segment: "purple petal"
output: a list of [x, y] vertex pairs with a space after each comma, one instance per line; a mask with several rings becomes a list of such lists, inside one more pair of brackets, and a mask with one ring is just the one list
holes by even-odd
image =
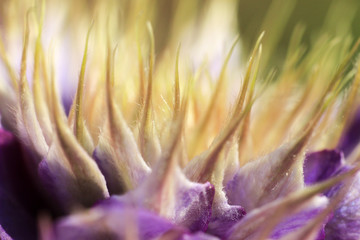
[[[206, 231], [212, 214], [212, 207], [215, 191], [214, 186], [208, 182], [203, 184], [192, 182], [187, 179], [179, 168], [174, 175], [174, 197], [172, 202], [168, 208], [164, 209], [165, 213], [161, 215], [188, 229], [192, 232], [201, 231]], [[143, 208], [155, 211], [164, 206], [159, 206], [159, 196], [155, 194], [158, 193], [156, 186], [156, 176], [152, 173], [144, 182], [143, 184], [133, 191], [121, 196], [114, 196], [105, 202], [109, 204], [116, 204], [120, 203], [125, 205]]]
[[116, 118], [115, 118], [113, 126], [116, 131], [117, 135], [112, 138], [110, 133], [108, 133], [109, 129], [105, 126], [99, 137], [98, 145], [94, 151], [93, 156], [99, 168], [106, 180], [106, 183], [110, 194], [122, 194], [130, 187], [124, 183], [129, 181], [134, 189], [141, 184], [146, 177], [151, 173], [151, 169], [145, 162], [138, 147], [133, 133], [124, 119], [120, 111], [116, 110], [114, 112]]
[[48, 199], [55, 213], [61, 215], [69, 212], [76, 204], [76, 200], [71, 196], [71, 192], [67, 189], [71, 186], [71, 182], [75, 182], [75, 180], [65, 168], [61, 164], [52, 162], [50, 163], [45, 159], [41, 161], [38, 167], [38, 173], [41, 184], [45, 191], [46, 196]]
[[20, 144], [17, 140], [11, 133], [4, 130], [0, 128], [0, 182], [1, 186], [4, 190], [8, 191], [18, 199], [28, 208], [32, 208], [38, 200], [34, 198], [36, 194], [34, 187], [34, 184], [29, 173], [25, 158], [24, 157], [25, 153]]
[[[80, 207], [90, 207], [99, 201], [103, 199], [103, 197], [101, 197], [97, 194], [93, 194], [98, 189], [90, 189], [93, 187], [97, 187], [87, 182], [82, 182], [77, 178], [60, 162], [52, 161], [48, 161], [48, 159], [44, 159], [39, 165], [38, 172], [41, 183], [52, 206], [51, 206], [57, 214], [65, 214], [69, 213], [73, 210]], [[89, 192], [87, 193], [83, 190], [86, 188], [82, 188], [81, 184], [87, 184]]]
[[279, 179], [271, 189], [268, 189], [269, 185], [268, 184], [270, 179], [274, 176], [274, 172], [282, 168], [283, 160], [288, 154], [290, 145], [284, 145], [269, 154], [246, 164], [238, 170], [233, 179], [226, 184], [225, 191], [230, 205], [238, 205], [244, 207], [247, 212], [271, 202], [279, 198], [286, 196], [292, 192], [304, 188], [303, 177], [302, 164], [296, 163], [286, 173], [283, 177]]
[[183, 232], [186, 230], [176, 226], [169, 221], [156, 215], [153, 213], [143, 209], [127, 207], [121, 204], [115, 204], [114, 202], [111, 204], [100, 204], [96, 207], [89, 210], [66, 218], [58, 222], [56, 225], [55, 231], [56, 239], [65, 239], [69, 240], [74, 239], [125, 239], [126, 237], [144, 239], [153, 239], [173, 230]]
[[[282, 239], [294, 239], [292, 238], [286, 238], [285, 234], [290, 233], [295, 230], [299, 229], [310, 221], [320, 211], [325, 208], [328, 202], [327, 197], [315, 197], [311, 200], [304, 202], [297, 200], [310, 193], [305, 189], [293, 194], [288, 197], [282, 198], [274, 201], [261, 207], [251, 211], [240, 221], [232, 227], [229, 239], [234, 240], [240, 239], [255, 240], [259, 239], [264, 232], [271, 230], [271, 239], [276, 239], [283, 237]], [[268, 229], [269, 224], [271, 228], [274, 223], [277, 227]], [[280, 223], [276, 222], [281, 219]]]
[[22, 239], [26, 240], [29, 239], [37, 239], [36, 221], [35, 217], [25, 210], [25, 208], [11, 195], [7, 192], [0, 188], [0, 224], [7, 234], [13, 238], [21, 240]]
[[3, 240], [13, 240], [5, 231], [1, 226], [0, 224], [0, 239]]
[[[326, 239], [333, 240], [355, 240], [360, 239], [360, 172], [354, 178], [348, 191], [345, 195], [343, 200], [340, 203], [338, 207], [334, 212], [333, 216], [326, 226], [325, 231], [326, 235]], [[343, 184], [339, 184], [331, 189], [327, 194], [328, 197], [332, 197], [339, 191]]]
[[217, 209], [213, 209], [213, 213], [209, 223], [207, 233], [220, 237], [222, 239], [226, 239], [230, 236], [232, 227], [245, 216], [246, 213], [244, 209], [240, 206], [231, 206], [226, 203], [222, 207]]
[[337, 149], [341, 150], [344, 154], [346, 158], [353, 150], [360, 141], [360, 108], [356, 113], [350, 124], [344, 132], [337, 147]]
[[14, 136], [10, 133], [1, 129], [0, 130], [0, 224], [2, 229], [10, 236], [15, 239], [36, 239], [37, 234], [35, 217], [37, 206], [39, 201], [36, 197], [38, 193], [33, 186], [32, 182], [27, 170], [23, 156], [23, 151], [20, 145]]
[[[317, 216], [326, 206], [328, 201], [325, 197], [319, 197], [314, 203], [311, 207], [296, 214], [287, 218], [283, 221], [276, 227], [272, 233], [271, 238], [272, 239], [281, 239], [284, 235], [286, 240], [286, 235], [293, 232], [298, 229], [305, 226], [308, 222]], [[319, 232], [319, 236], [321, 237], [321, 235], [324, 229], [322, 228]]]
[[[38, 167], [38, 174], [42, 184], [49, 197], [59, 205], [58, 209], [59, 209], [64, 213], [68, 213], [79, 207], [90, 207], [99, 201], [104, 199], [109, 196], [106, 186], [105, 178], [104, 178], [95, 162], [88, 156], [84, 149], [80, 149], [83, 153], [71, 160], [65, 156], [63, 150], [58, 142], [54, 141], [51, 146], [47, 155], [41, 162]], [[73, 152], [78, 152], [75, 148]], [[79, 159], [84, 157], [84, 159]]]
[[161, 235], [162, 236], [156, 239], [159, 240], [220, 240], [220, 239], [214, 236], [207, 234], [203, 232], [187, 233], [186, 231], [184, 234], [184, 230], [175, 230], [173, 229]]
[[70, 112], [72, 104], [73, 104], [74, 100], [73, 101], [74, 96], [73, 95], [69, 96], [69, 94], [64, 94], [62, 97], [62, 105], [64, 108], [65, 114], [68, 116]]
[[304, 180], [306, 185], [310, 185], [318, 182], [326, 180], [332, 176], [344, 163], [343, 155], [340, 151], [336, 150], [322, 150], [324, 151], [314, 152], [306, 155], [304, 163]]
[[201, 184], [197, 183], [193, 183], [187, 186], [182, 186], [178, 191], [177, 196], [177, 200], [175, 210], [176, 213], [175, 222], [184, 226], [185, 226], [193, 232], [198, 231], [206, 231], [211, 217], [211, 212], [215, 191], [214, 186], [209, 183]]
[[202, 232], [195, 232], [197, 233], [189, 234], [183, 234], [183, 236], [179, 239], [182, 240], [220, 240], [220, 239], [214, 236], [209, 235]]

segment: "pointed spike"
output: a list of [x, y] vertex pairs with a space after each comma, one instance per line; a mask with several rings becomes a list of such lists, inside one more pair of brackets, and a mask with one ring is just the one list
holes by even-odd
[[[175, 156], [176, 150], [181, 141], [181, 135], [183, 128], [185, 113], [184, 111], [180, 111], [177, 119], [175, 119], [171, 122], [170, 127], [168, 134], [168, 143], [165, 148], [157, 164], [154, 168], [153, 174], [157, 177], [154, 178], [159, 182], [159, 187], [156, 189], [160, 191], [159, 195], [163, 197], [160, 198], [169, 198], [168, 193], [173, 191], [173, 183], [172, 179], [175, 173], [174, 172], [178, 164], [177, 157]], [[161, 209], [166, 209], [166, 206], [161, 206]]]
[[[330, 179], [306, 188], [305, 187], [305, 191], [297, 191], [294, 195], [290, 195], [290, 199], [288, 199], [288, 204], [284, 204], [289, 206], [286, 208], [288, 209], [283, 212], [281, 217], [277, 217], [276, 219], [272, 218], [272, 222], [264, 228], [261, 236], [264, 237], [259, 239], [265, 239], [270, 233], [273, 229], [280, 221], [284, 217], [285, 217], [289, 210], [295, 208], [296, 205], [299, 205], [310, 199], [316, 195], [325, 191], [329, 189], [336, 184], [342, 182], [340, 181], [348, 180], [356, 174], [359, 170], [360, 164], [352, 169], [345, 173], [336, 176]], [[344, 190], [346, 189], [341, 189]]]
[[46, 88], [44, 92], [43, 87], [40, 82], [40, 69], [41, 49], [41, 42], [43, 26], [43, 22], [45, 9], [44, 10], [45, 4], [42, 0], [42, 5], [40, 18], [38, 21], [38, 33], [35, 45], [34, 63], [33, 80], [33, 91], [36, 114], [45, 137], [46, 142], [50, 145], [52, 141], [52, 128], [50, 120], [50, 114], [46, 102]]
[[[302, 152], [306, 145], [309, 141], [314, 130], [321, 118], [326, 108], [324, 108], [316, 114], [307, 126], [303, 129], [303, 133], [295, 142], [284, 157], [281, 162], [281, 166], [277, 169], [274, 172], [271, 179], [269, 180], [264, 192], [262, 196], [265, 196], [266, 192], [270, 192], [276, 185], [280, 180], [280, 179], [284, 177], [288, 170], [291, 169], [294, 164], [298, 161], [300, 153]], [[259, 201], [261, 201], [261, 197], [260, 199]]]
[[134, 188], [141, 182], [142, 178], [151, 171], [142, 158], [133, 135], [126, 123], [122, 115], [114, 101], [112, 89], [113, 76], [114, 63], [112, 56], [109, 41], [108, 43], [108, 48], [106, 72], [106, 103], [108, 115], [110, 137], [111, 146], [116, 154], [116, 167], [115, 171], [121, 176], [121, 180], [124, 184], [125, 190], [129, 190]]
[[49, 110], [50, 113], [51, 111], [51, 106], [52, 108], [51, 99], [52, 99], [51, 94], [51, 80], [49, 79], [50, 77], [48, 71], [48, 66], [44, 52], [43, 46], [41, 44], [40, 46], [40, 57], [41, 63], [42, 73], [44, 80], [44, 85], [46, 100], [46, 104]]
[[1, 37], [0, 38], [0, 57], [4, 63], [7, 71], [10, 77], [11, 83], [15, 91], [19, 90], [18, 89], [18, 78], [14, 69], [11, 65], [11, 64], [5, 49], [4, 43]]
[[230, 49], [226, 57], [222, 66], [221, 71], [219, 76], [218, 81], [216, 88], [216, 89], [220, 87], [222, 84], [224, 77], [228, 64], [236, 46], [240, 39], [240, 38], [239, 34], [235, 39], [231, 45]]
[[25, 29], [24, 38], [23, 48], [21, 61], [20, 76], [20, 80], [23, 85], [25, 85], [26, 77], [26, 73], [27, 65], [26, 60], [27, 62], [27, 57], [29, 41], [30, 30], [29, 27], [29, 20], [30, 14], [32, 10], [30, 10], [32, 9], [28, 10], [26, 17]]
[[214, 111], [215, 107], [214, 107], [218, 99], [218, 97], [223, 88], [223, 87], [225, 80], [225, 75], [227, 67], [233, 52], [240, 38], [238, 35], [233, 42], [229, 51], [225, 59], [223, 64], [214, 90], [210, 99], [210, 102], [206, 109], [205, 113], [202, 117], [199, 126], [194, 135], [194, 136], [191, 141], [192, 142], [190, 151], [190, 155], [192, 156], [195, 154], [197, 145], [196, 142], [198, 142], [201, 135], [206, 130], [209, 123], [209, 121], [208, 121], [211, 117]]
[[[229, 240], [239, 240], [244, 239], [248, 236], [255, 233], [259, 234], [257, 239], [266, 238], [277, 224], [286, 216], [294, 213], [316, 195], [325, 191], [338, 183], [351, 177], [359, 171], [359, 166], [356, 167], [345, 173], [337, 176], [330, 179], [295, 192], [284, 198], [279, 199], [271, 203], [261, 207], [246, 216], [238, 223], [234, 227]], [[268, 219], [272, 219], [270, 224], [264, 225], [264, 221], [270, 223]], [[259, 226], [265, 226], [260, 233]], [[276, 214], [274, 217], [274, 211]]]
[[65, 119], [61, 113], [63, 110], [58, 97], [54, 81], [52, 81], [52, 91], [53, 117], [55, 125], [55, 131], [61, 147], [67, 159], [76, 178], [81, 197], [82, 203], [86, 206], [92, 206], [96, 202], [110, 196], [107, 189], [105, 179], [95, 162], [81, 146], [71, 132], [70, 128], [65, 123]]
[[[37, 88], [37, 91], [40, 91], [40, 72], [39, 68], [40, 50], [42, 34], [43, 26], [43, 16], [41, 15], [39, 20], [38, 21], [38, 33], [35, 45], [34, 63], [33, 82], [33, 88]], [[42, 14], [44, 14], [44, 10], [42, 8], [41, 13]]]
[[209, 181], [214, 170], [215, 164], [218, 160], [218, 157], [226, 143], [234, 134], [239, 125], [243, 120], [246, 115], [251, 108], [253, 101], [251, 101], [246, 107], [240, 115], [234, 117], [221, 133], [217, 136], [208, 150], [198, 157], [192, 159], [190, 163], [185, 167], [185, 173], [190, 180], [203, 183], [204, 182]]
[[[68, 120], [62, 104], [57, 90], [56, 79], [55, 63], [54, 58], [54, 48], [53, 48], [49, 56], [50, 61], [49, 66], [49, 72], [50, 70], [49, 77], [49, 83], [48, 81], [49, 87], [49, 92], [50, 96], [49, 103], [49, 111], [52, 123], [55, 123], [56, 119], [55, 120], [55, 116], [65, 122]], [[53, 132], [56, 133], [54, 126], [53, 128]], [[55, 109], [54, 106], [58, 106]]]
[[190, 79], [187, 83], [185, 87], [185, 89], [181, 103], [180, 108], [180, 113], [181, 111], [184, 115], [183, 118], [185, 119], [187, 113], [189, 101], [190, 101], [190, 93], [193, 86], [193, 82], [194, 80], [195, 79], [191, 78]]
[[[318, 77], [319, 69], [316, 69], [312, 74], [306, 84], [306, 86], [300, 98], [300, 99], [296, 105], [291, 111], [285, 118], [283, 121], [278, 123], [280, 127], [281, 136], [277, 136], [279, 138], [284, 138], [290, 128], [291, 125], [301, 111], [301, 110], [304, 106], [313, 86], [312, 82]], [[273, 141], [277, 142], [277, 139]], [[275, 138], [276, 136], [273, 135]]]
[[[113, 76], [114, 78], [113, 71], [113, 61], [111, 51], [110, 44], [108, 41], [107, 67], [106, 68], [106, 99], [108, 115], [110, 136], [112, 144], [111, 144], [114, 149], [117, 149], [117, 134], [122, 135], [121, 131], [117, 125], [116, 121], [121, 121], [122, 116], [116, 116], [116, 107], [113, 98], [113, 93], [112, 88], [114, 81]], [[133, 184], [131, 180], [130, 174], [128, 172], [124, 163], [119, 159], [117, 159], [118, 163], [117, 167], [118, 167], [117, 171], [120, 171], [122, 180], [125, 189], [128, 190], [133, 188]]]
[[334, 77], [334, 79], [340, 77], [343, 73], [350, 62], [354, 56], [355, 54], [358, 50], [360, 46], [360, 37], [353, 46], [350, 51], [346, 56], [340, 65], [337, 72], [336, 73]]
[[112, 87], [112, 66], [111, 53], [110, 44], [108, 47], [107, 59], [106, 68], [106, 100], [108, 112], [108, 114], [110, 125], [110, 133], [113, 134], [115, 133], [112, 122], [113, 118], [113, 106]]
[[[355, 54], [358, 49], [360, 45], [360, 37], [346, 56], [341, 63], [339, 67], [335, 73], [329, 84], [321, 97], [322, 101], [319, 103], [322, 103], [330, 92], [331, 92], [335, 89], [341, 84], [340, 80], [342, 75], [348, 66], [351, 60]], [[319, 106], [318, 106], [319, 108], [321, 107]]]
[[181, 46], [179, 43], [176, 55], [175, 72], [174, 92], [174, 118], [179, 113], [180, 109], [180, 94], [179, 77], [179, 58]]
[[22, 136], [27, 143], [35, 150], [37, 154], [41, 157], [45, 156], [48, 150], [48, 146], [46, 142], [39, 123], [36, 116], [33, 99], [31, 95], [26, 75], [27, 63], [26, 64], [28, 50], [30, 29], [29, 28], [29, 16], [32, 10], [31, 8], [27, 13], [25, 26], [24, 41], [23, 49], [22, 53], [20, 74], [19, 91], [19, 96], [20, 114], [21, 122], [18, 122], [18, 128], [25, 128], [19, 130], [19, 134], [25, 134], [25, 136]]
[[150, 112], [152, 95], [153, 81], [153, 70], [155, 54], [155, 43], [153, 31], [152, 27], [150, 23], [151, 22], [147, 22], [147, 26], [150, 39], [150, 46], [149, 63], [148, 82], [146, 94], [142, 113], [139, 129], [138, 142], [139, 140], [139, 148], [142, 155], [145, 159], [145, 150], [147, 142], [146, 136], [148, 129], [146, 128], [152, 128], [149, 126], [150, 122]]
[[235, 105], [235, 109], [233, 115], [236, 115], [240, 113], [244, 103], [248, 87], [250, 79], [252, 72], [253, 65], [256, 57], [259, 53], [258, 53], [260, 46], [262, 49], [261, 42], [261, 41], [264, 36], [265, 32], [262, 32], [257, 41], [255, 45], [251, 56], [249, 61], [246, 73], [242, 87], [242, 89]]
[[137, 103], [136, 107], [135, 107], [131, 117], [132, 121], [136, 123], [135, 125], [139, 124], [141, 120], [141, 112], [143, 108], [144, 104], [146, 91], [145, 90], [146, 79], [145, 76], [144, 63], [142, 50], [141, 45], [139, 29], [138, 23], [136, 26], [136, 42], [138, 66], [138, 75], [139, 77], [137, 97]]
[[112, 67], [110, 82], [112, 89], [115, 85], [115, 59], [118, 48], [118, 44], [116, 44], [112, 52], [112, 56], [111, 61]]
[[137, 45], [138, 63], [139, 73], [139, 81], [140, 79], [139, 86], [139, 94], [138, 98], [139, 100], [139, 104], [142, 106], [144, 102], [145, 90], [145, 77], [142, 52], [140, 44], [140, 41], [138, 29], [137, 30], [137, 37], [136, 41]]
[[[245, 118], [241, 131], [238, 141], [238, 149], [239, 159], [240, 163], [243, 155], [242, 152], [245, 146], [245, 144], [247, 140], [250, 122], [250, 118], [251, 108], [245, 117]], [[257, 55], [257, 60], [255, 66], [255, 68], [251, 83], [250, 84], [250, 88], [248, 98], [248, 102], [252, 101], [255, 89], [255, 85], [259, 69], [261, 56], [262, 52], [262, 46], [260, 43]]]
[[[50, 103], [51, 99], [51, 84], [49, 79], [47, 65], [45, 56], [43, 46], [40, 41], [39, 48], [39, 52], [40, 56], [39, 58], [41, 62], [41, 64], [40, 62], [42, 69], [42, 73], [44, 80], [45, 96], [47, 101], [44, 101], [48, 104], [47, 105], [49, 109], [51, 105]], [[40, 20], [39, 22], [41, 23], [40, 28], [42, 31], [44, 22], [45, 14], [46, 2], [45, 0], [41, 0], [41, 9]], [[39, 38], [41, 41], [41, 36], [39, 36]]]
[[344, 198], [344, 197], [351, 186], [351, 181], [352, 177], [349, 177], [344, 184], [337, 194], [330, 200], [330, 202], [326, 208], [321, 212], [311, 221], [304, 227], [298, 230], [292, 234], [286, 235], [284, 239], [283, 240], [290, 238], [291, 239], [312, 239], [318, 235], [319, 231], [319, 230], [326, 220], [332, 213]]
[[[225, 78], [225, 73], [229, 62], [233, 52], [240, 38], [238, 35], [235, 40], [234, 40], [228, 53], [226, 56], [226, 57], [222, 66], [220, 74], [212, 96], [211, 99], [211, 101], [204, 116], [205, 116], [203, 121], [208, 122], [208, 120], [211, 114], [214, 107], [215, 102], [217, 101], [217, 97], [219, 93], [222, 88]], [[201, 126], [204, 126], [206, 124], [201, 124]], [[202, 130], [205, 127], [201, 127]]]
[[267, 187], [266, 187], [264, 192], [271, 191], [277, 183], [286, 173], [293, 165], [297, 160], [300, 154], [303, 150], [306, 145], [309, 141], [315, 128], [318, 124], [322, 116], [329, 107], [335, 102], [336, 98], [340, 92], [335, 90], [335, 92], [327, 93], [324, 98], [323, 96], [317, 104], [312, 114], [311, 119], [308, 123], [303, 129], [300, 136], [290, 149], [287, 154], [283, 159], [282, 163], [281, 168], [279, 168], [274, 172], [273, 176], [268, 183]]
[[[202, 159], [197, 159], [196, 162], [200, 162], [203, 166], [202, 167], [203, 169], [197, 173], [188, 173], [193, 176], [189, 177], [195, 181], [209, 181], [214, 168], [214, 164], [217, 160], [220, 153], [223, 147], [226, 142], [236, 131], [239, 125], [243, 120], [249, 113], [251, 109], [252, 105], [254, 101], [253, 97], [253, 93], [259, 65], [255, 67], [257, 68], [256, 73], [253, 77], [251, 82], [252, 92], [249, 98], [248, 103], [246, 107], [243, 111], [236, 114], [236, 109], [233, 114], [229, 124], [219, 136], [219, 138], [214, 140], [214, 145], [210, 147], [210, 150], [207, 155]], [[260, 43], [264, 33], [262, 33], [259, 38], [255, 46], [253, 55], [251, 61], [251, 68], [256, 55], [254, 54], [258, 53], [258, 60], [260, 60], [261, 53], [262, 51], [262, 47]], [[236, 39], [228, 55], [227, 61], [228, 61], [235, 46], [237, 39]], [[248, 81], [249, 83], [251, 70], [250, 69], [247, 82]], [[224, 63], [225, 66], [228, 63]], [[193, 160], [193, 164], [196, 164]], [[190, 172], [192, 170], [187, 170]], [[241, 108], [238, 109], [241, 111]], [[259, 64], [259, 62], [256, 63]]]
[[93, 21], [87, 33], [84, 52], [82, 62], [79, 78], [77, 91], [75, 99], [76, 99], [74, 109], [75, 107], [75, 119], [74, 132], [77, 139], [80, 143], [86, 150], [90, 154], [92, 153], [94, 148], [93, 141], [84, 123], [83, 114], [83, 100], [84, 96], [83, 91], [84, 93], [85, 78], [85, 74], [87, 59], [88, 47], [90, 35], [92, 29], [94, 25]]

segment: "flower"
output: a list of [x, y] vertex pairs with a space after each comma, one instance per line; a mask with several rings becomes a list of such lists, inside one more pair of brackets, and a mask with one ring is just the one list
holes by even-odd
[[[230, 99], [228, 89], [237, 78], [232, 59], [240, 38], [236, 37], [221, 65], [216, 83], [211, 79], [219, 64], [218, 59], [199, 64], [198, 57], [193, 61], [197, 70], [191, 71], [183, 56], [190, 49], [188, 41], [176, 48], [173, 39], [160, 38], [162, 51], [156, 52], [155, 36], [151, 23], [136, 15], [141, 13], [163, 27], [156, 4], [152, 8], [135, 1], [129, 3], [101, 1], [89, 5], [87, 10], [77, 11], [87, 5], [81, 3], [64, 2], [64, 9], [53, 1], [45, 9], [45, 0], [23, 13], [23, 8], [14, 2], [9, 4], [25, 21], [19, 76], [12, 63], [12, 57], [5, 43], [0, 40], [0, 56], [6, 70], [0, 83], [1, 112], [0, 146], [0, 239], [261, 239], [356, 239], [360, 236], [358, 215], [359, 137], [355, 134], [359, 120], [356, 113], [357, 92], [360, 81], [358, 66], [351, 64], [360, 42], [336, 41], [325, 36], [305, 54], [299, 39], [303, 30], [296, 29], [284, 66], [278, 74], [261, 67], [262, 54], [270, 55], [261, 43], [268, 41], [263, 32], [254, 44], [240, 89], [234, 99]], [[68, 13], [64, 21], [69, 24], [62, 33], [72, 41], [60, 45], [62, 53], [70, 63], [77, 55], [66, 49], [68, 45], [77, 44], [72, 35], [78, 32], [85, 37], [77, 89], [70, 104], [66, 94], [59, 96], [56, 79], [63, 81], [71, 72], [60, 56], [56, 43], [45, 44], [52, 21], [62, 11]], [[215, 12], [223, 13], [225, 19], [234, 6], [212, 1], [208, 6], [207, 18]], [[186, 26], [180, 20], [185, 17], [179, 13], [178, 18], [170, 21], [173, 26], [163, 31], [172, 32]], [[123, 30], [114, 18], [117, 9], [129, 9], [124, 18]], [[85, 22], [96, 15], [94, 22], [84, 31]], [[184, 8], [194, 3], [185, 1], [178, 4]], [[4, 26], [2, 31], [11, 33], [12, 28]], [[231, 34], [231, 29], [219, 27], [227, 34]], [[190, 22], [186, 29], [196, 26], [195, 22]]]

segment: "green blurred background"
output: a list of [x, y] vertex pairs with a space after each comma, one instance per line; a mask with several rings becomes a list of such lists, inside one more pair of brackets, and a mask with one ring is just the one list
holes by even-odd
[[237, 13], [239, 30], [242, 37], [245, 52], [244, 56], [248, 56], [249, 52], [261, 31], [265, 30], [267, 43], [267, 50], [270, 50], [272, 61], [276, 61], [279, 63], [286, 53], [290, 40], [295, 28], [300, 26], [304, 31], [301, 40], [306, 49], [309, 49], [321, 35], [326, 35], [330, 38], [337, 38], [341, 41], [347, 38], [351, 38], [354, 42], [360, 35], [360, 0], [260, 0], [239, 0]]
[[[63, 29], [69, 29], [68, 26], [81, 25], [78, 29], [84, 29], [92, 19], [96, 19], [101, 4], [111, 6], [107, 15], [113, 16], [116, 23], [115, 29], [119, 32], [118, 38], [127, 33], [129, 29], [138, 26], [146, 26], [146, 21], [150, 21], [154, 27], [156, 50], [157, 55], [161, 55], [168, 48], [175, 48], [179, 41], [183, 41], [182, 32], [186, 32], [187, 28], [192, 28], [194, 39], [199, 38], [208, 18], [209, 12], [215, 12], [217, 22], [221, 22], [225, 18], [229, 18], [234, 31], [219, 31], [218, 27], [208, 32], [208, 41], [213, 44], [215, 36], [229, 34], [223, 38], [233, 39], [238, 31], [240, 33], [242, 45], [242, 56], [244, 61], [248, 59], [251, 50], [256, 40], [262, 31], [266, 31], [264, 41], [264, 52], [262, 64], [281, 66], [286, 54], [295, 29], [297, 29], [298, 39], [305, 52], [314, 47], [317, 40], [325, 35], [329, 39], [336, 38], [340, 41], [353, 42], [360, 36], [360, 0], [105, 0], [80, 0], [76, 1], [68, 0], [46, 0], [48, 6], [64, 7], [71, 6], [69, 9], [65, 9], [66, 16], [61, 18], [63, 22]], [[22, 26], [25, 11], [41, 0], [0, 0], [0, 32]], [[227, 13], [222, 12], [224, 5], [228, 6]], [[227, 22], [220, 27], [228, 28]], [[50, 14], [49, 19], [55, 18]], [[20, 35], [22, 35], [22, 29], [20, 29]], [[23, 9], [20, 13], [18, 9]], [[142, 37], [147, 37], [144, 33]], [[79, 36], [83, 35], [82, 31]]]
[[[288, 50], [288, 47], [295, 29], [302, 47], [304, 47], [305, 54], [314, 47], [318, 39], [325, 36], [329, 39], [336, 39], [339, 41], [354, 42], [360, 35], [360, 0], [224, 0], [224, 3], [230, 4], [237, 8], [235, 16], [237, 28], [240, 34], [243, 46], [242, 51], [243, 60], [247, 59], [256, 40], [262, 31], [265, 31], [263, 64], [281, 66]], [[219, 0], [210, 1], [192, 0], [160, 0], [154, 1], [156, 9], [162, 10], [153, 15], [152, 21], [154, 28], [157, 41], [156, 46], [158, 54], [162, 51], [171, 35], [172, 22], [174, 22], [178, 12], [182, 9], [181, 21], [184, 26], [191, 19], [196, 21], [202, 17], [212, 3]]]

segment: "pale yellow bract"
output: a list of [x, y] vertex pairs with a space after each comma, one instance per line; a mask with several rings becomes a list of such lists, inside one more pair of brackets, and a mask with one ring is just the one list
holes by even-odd
[[[300, 209], [300, 205], [344, 178], [343, 174], [326, 183], [305, 189], [303, 181], [303, 156], [306, 151], [335, 147], [346, 124], [352, 117], [359, 102], [358, 93], [360, 74], [355, 58], [360, 41], [353, 44], [350, 37], [339, 38], [323, 35], [306, 51], [301, 39], [305, 28], [296, 27], [282, 67], [271, 66], [271, 53], [275, 55], [272, 34], [261, 32], [246, 63], [242, 61], [242, 36], [236, 33], [235, 17], [236, 1], [208, 1], [204, 3], [188, 0], [178, 1], [175, 9], [170, 1], [149, 2], [144, 0], [124, 1], [50, 1], [43, 1], [0, 1], [8, 9], [2, 16], [0, 54], [4, 67], [0, 76], [0, 110], [4, 126], [13, 131], [39, 158], [63, 166], [77, 182], [76, 189], [70, 189], [74, 196], [87, 195], [81, 202], [84, 206], [91, 206], [93, 199], [107, 198], [111, 192], [100, 169], [92, 158], [94, 151], [108, 159], [116, 181], [124, 192], [136, 189], [144, 178], [155, 167], [159, 177], [154, 180], [160, 187], [154, 197], [164, 204], [153, 207], [162, 216], [171, 215], [167, 207], [173, 203], [172, 194], [177, 167], [181, 167], [188, 180], [200, 183], [211, 182], [216, 190], [214, 205], [227, 201], [222, 186], [240, 165], [244, 171], [257, 172], [267, 180], [254, 183], [255, 175], [243, 177], [249, 181], [244, 191], [257, 187], [262, 190], [243, 201], [247, 210], [259, 209], [266, 204], [271, 204], [268, 211], [281, 209], [275, 222], [283, 217], [295, 206]], [[68, 116], [63, 110], [60, 100], [73, 97], [73, 101]], [[259, 214], [252, 212], [240, 226], [244, 228]], [[274, 226], [270, 225], [258, 233], [261, 238], [266, 238]], [[57, 168], [50, 166], [50, 172], [57, 173]], [[314, 221], [318, 225], [326, 216]], [[357, 168], [345, 176], [355, 173]], [[271, 152], [267, 157], [259, 158]]]

